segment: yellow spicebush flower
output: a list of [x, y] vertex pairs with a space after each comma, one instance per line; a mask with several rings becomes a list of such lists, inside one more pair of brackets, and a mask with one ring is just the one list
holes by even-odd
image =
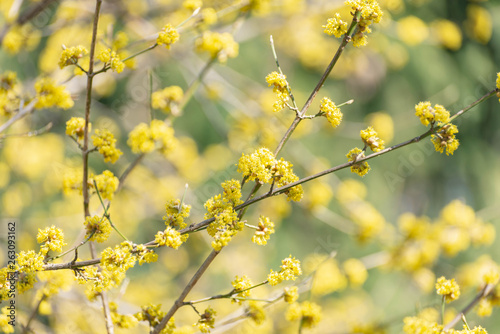
[[176, 143], [174, 136], [174, 130], [169, 126], [160, 120], [152, 120], [150, 126], [144, 123], [138, 124], [130, 133], [127, 143], [131, 148], [133, 153], [148, 153], [154, 151], [157, 147], [163, 155], [167, 154], [172, 150]]
[[286, 102], [290, 100], [288, 89], [289, 85], [284, 74], [279, 73], [274, 71], [266, 76], [266, 81], [268, 85], [273, 87], [273, 92], [276, 93], [277, 99], [273, 105], [273, 111], [278, 112], [282, 110], [285, 106]]
[[165, 45], [166, 48], [169, 49], [171, 45], [178, 41], [179, 39], [179, 34], [177, 30], [170, 24], [166, 24], [162, 29], [159, 34], [157, 38], [156, 43], [159, 45]]
[[19, 267], [19, 271], [25, 273], [32, 273], [38, 271], [43, 271], [44, 259], [44, 255], [41, 253], [36, 253], [33, 249], [28, 251], [21, 251], [17, 256], [17, 264]]
[[176, 230], [169, 226], [163, 231], [159, 231], [155, 236], [155, 242], [160, 246], [165, 246], [170, 247], [174, 249], [177, 249], [182, 245], [183, 241], [182, 235]]
[[123, 153], [122, 151], [116, 148], [115, 143], [116, 145], [116, 140], [113, 135], [109, 130], [105, 129], [97, 129], [94, 136], [93, 134], [91, 137], [94, 145], [98, 150], [100, 154], [104, 156], [104, 161], [107, 162], [115, 163], [118, 159]]
[[443, 326], [438, 324], [434, 321], [430, 321], [426, 319], [423, 319], [419, 317], [405, 317], [403, 321], [404, 323], [403, 330], [405, 334], [429, 333], [442, 333]]
[[298, 288], [297, 286], [292, 286], [288, 287], [285, 287], [284, 290], [284, 301], [290, 304], [294, 303], [298, 298], [299, 297]]
[[248, 308], [247, 308], [246, 312], [250, 318], [254, 321], [256, 325], [261, 325], [266, 319], [266, 314], [264, 309], [258, 302], [254, 301], [250, 301], [248, 304]]
[[194, 324], [194, 326], [197, 326], [201, 333], [210, 333], [210, 330], [214, 327], [216, 311], [214, 310], [210, 307], [206, 308], [208, 309], [205, 309], [204, 313], [200, 315], [200, 318], [197, 323]]
[[464, 23], [465, 29], [466, 34], [470, 37], [479, 42], [483, 44], [487, 44], [491, 38], [492, 32], [492, 20], [491, 15], [488, 10], [479, 5], [472, 4], [467, 6], [466, 13], [467, 11], [467, 18]]
[[84, 55], [88, 54], [88, 50], [83, 46], [81, 45], [77, 45], [79, 46], [75, 46], [68, 48], [66, 48], [62, 51], [59, 63], [59, 66], [61, 69], [67, 66], [77, 64], [79, 59], [83, 57]]
[[351, 166], [351, 172], [355, 173], [361, 176], [362, 176], [366, 175], [371, 168], [370, 168], [369, 164], [365, 161], [361, 162], [357, 162], [357, 160], [365, 157], [364, 155], [364, 151], [363, 151], [357, 147], [351, 150], [350, 150], [346, 156], [347, 157], [349, 162], [354, 162]]
[[112, 200], [114, 193], [118, 187], [119, 183], [119, 180], [111, 171], [107, 170], [101, 174], [94, 176], [92, 173], [90, 177], [91, 184], [92, 189], [94, 186], [93, 181], [94, 179], [97, 185], [97, 189], [103, 199]]
[[217, 58], [221, 63], [225, 63], [228, 58], [234, 58], [238, 56], [239, 48], [238, 43], [234, 41], [233, 36], [229, 33], [221, 33], [205, 31], [202, 36], [195, 41], [195, 47], [198, 52], [208, 52], [211, 58], [213, 59]]
[[18, 53], [22, 50], [23, 51], [31, 51], [37, 46], [39, 42], [41, 37], [41, 33], [39, 29], [34, 28], [31, 24], [28, 23], [21, 26], [17, 25], [14, 25], [10, 27], [4, 36], [2, 42], [2, 49], [6, 50], [8, 53], [13, 55]]
[[210, 26], [215, 24], [218, 20], [217, 11], [213, 8], [203, 8], [200, 13], [201, 19], [201, 23], [202, 23], [206, 26]]
[[420, 18], [411, 15], [406, 17], [399, 20], [397, 26], [397, 32], [400, 39], [405, 43], [411, 46], [418, 45], [425, 41], [429, 35], [429, 29], [425, 23]]
[[115, 271], [124, 272], [135, 265], [136, 261], [136, 257], [131, 253], [133, 246], [130, 241], [125, 241], [118, 245], [113, 248], [109, 247], [103, 250], [101, 254], [101, 265], [107, 270], [111, 272]]
[[136, 252], [137, 250], [136, 257], [137, 257], [139, 261], [139, 265], [141, 265], [145, 263], [151, 263], [156, 262], [158, 258], [158, 254], [155, 253], [153, 249], [148, 249], [145, 245], [141, 244], [140, 245], [136, 245]]
[[129, 41], [129, 37], [127, 35], [124, 31], [118, 31], [114, 37], [113, 42], [113, 50], [118, 50], [123, 48], [127, 45]]
[[378, 137], [378, 134], [371, 126], [364, 130], [361, 130], [360, 134], [361, 138], [365, 144], [369, 146], [372, 150], [372, 151], [377, 152], [384, 149], [384, 141]]
[[493, 308], [493, 306], [491, 300], [486, 298], [482, 298], [479, 302], [476, 312], [480, 317], [488, 317], [492, 314]]
[[288, 321], [301, 320], [301, 326], [304, 328], [312, 328], [318, 325], [321, 320], [322, 316], [321, 307], [315, 303], [308, 301], [303, 301], [305, 302], [291, 304], [287, 310], [286, 317]]
[[447, 302], [449, 302], [458, 299], [460, 295], [460, 289], [458, 285], [455, 281], [455, 279], [447, 280], [444, 276], [440, 276], [442, 277], [438, 278], [435, 286], [437, 294], [443, 296]]
[[138, 319], [131, 315], [126, 315], [120, 314], [116, 311], [118, 311], [118, 305], [114, 302], [109, 302], [109, 307], [113, 324], [119, 328], [132, 328], [136, 326], [138, 322]]
[[491, 268], [490, 270], [483, 275], [483, 280], [485, 284], [490, 284], [495, 285], [499, 282], [500, 276], [500, 274], [497, 268]]
[[0, 77], [0, 94], [5, 94], [13, 90], [16, 86], [18, 82], [17, 75], [17, 73], [12, 71], [5, 71]]
[[249, 155], [242, 154], [242, 156], [239, 160], [238, 165], [238, 172], [242, 174], [243, 177], [247, 177], [249, 181], [253, 181], [257, 179], [264, 183], [271, 183], [272, 181], [271, 167], [275, 165], [276, 161], [273, 153], [269, 149], [265, 148], [260, 148], [253, 153]]
[[223, 191], [222, 197], [224, 201], [228, 203], [233, 207], [243, 203], [241, 199], [242, 196], [241, 191], [241, 186], [239, 181], [234, 179], [233, 179], [226, 181], [221, 184]]
[[270, 285], [276, 285], [280, 283], [285, 280], [295, 280], [298, 276], [302, 275], [302, 271], [300, 265], [300, 261], [296, 259], [290, 255], [289, 257], [282, 260], [281, 270], [278, 272], [271, 270], [268, 276], [268, 280]]
[[260, 216], [259, 221], [258, 228], [252, 238], [252, 242], [257, 244], [260, 245], [265, 245], [267, 244], [267, 240], [269, 240], [271, 234], [275, 233], [274, 227], [274, 223], [270, 221], [270, 219], [266, 217], [262, 216]]
[[118, 73], [122, 72], [125, 66], [125, 65], [115, 51], [111, 51], [111, 49], [104, 49], [95, 57], [98, 59], [102, 62], [107, 66], [110, 66], [110, 68]]
[[335, 104], [335, 103], [325, 96], [321, 101], [320, 110], [323, 114], [324, 113], [329, 123], [335, 128], [339, 126], [342, 120], [343, 116], [342, 112], [340, 110]]
[[354, 287], [358, 287], [362, 285], [366, 280], [368, 276], [367, 270], [364, 264], [359, 259], [351, 258], [343, 263], [343, 268], [346, 275], [349, 280], [350, 284]]
[[74, 103], [69, 93], [64, 86], [57, 86], [52, 78], [41, 78], [36, 81], [35, 85], [36, 97], [37, 101], [35, 105], [36, 109], [49, 108], [55, 106], [64, 109], [68, 109], [73, 107]]
[[434, 21], [431, 26], [434, 31], [437, 38], [440, 44], [446, 48], [453, 51], [460, 49], [462, 42], [462, 33], [458, 25], [451, 21], [444, 19]]
[[172, 112], [174, 114], [178, 114], [179, 111], [177, 105], [182, 101], [184, 94], [182, 88], [176, 85], [167, 87], [162, 90], [158, 91], [152, 93], [152, 108], [159, 109], [166, 113]]
[[64, 234], [61, 228], [56, 228], [53, 224], [51, 227], [48, 227], [42, 230], [38, 228], [37, 241], [39, 243], [44, 243], [41, 247], [40, 252], [45, 255], [51, 250], [58, 252], [62, 252], [62, 247], [68, 244], [64, 242]]
[[[250, 295], [251, 290], [249, 288], [253, 285], [251, 280], [245, 275], [241, 277], [237, 276], [235, 278], [231, 283], [234, 288], [234, 293], [231, 297], [237, 297], [242, 298], [249, 297]], [[237, 300], [233, 299], [233, 301], [236, 301], [240, 303], [242, 302], [241, 300]]]
[[375, 0], [346, 0], [345, 5], [351, 6], [354, 11], [360, 11], [363, 19], [372, 21], [376, 23], [379, 23], [383, 15], [383, 14], [377, 1]]
[[11, 322], [10, 315], [10, 311], [7, 306], [6, 306], [1, 309], [0, 320], [0, 329], [3, 333], [7, 334], [10, 333], [14, 333], [14, 328], [16, 328], [8, 323]]
[[178, 198], [177, 200], [171, 200], [166, 203], [166, 214], [163, 218], [166, 225], [175, 228], [183, 229], [188, 225], [184, 221], [184, 219], [189, 217], [190, 213], [191, 205], [182, 204], [181, 208], [181, 202]]
[[[154, 305], [150, 303], [149, 305], [145, 305], [141, 306], [141, 311], [133, 315], [139, 321], [148, 321], [151, 327], [154, 327], [159, 324], [162, 319], [166, 314], [165, 312], [161, 311], [161, 304]], [[175, 326], [174, 318], [171, 318], [166, 327], [165, 330], [172, 330]]]
[[347, 32], [347, 22], [344, 22], [341, 18], [339, 13], [335, 13], [334, 17], [332, 18], [328, 18], [327, 23], [327, 24], [322, 26], [323, 29], [324, 27], [324, 33], [328, 34], [330, 36], [334, 35], [335, 37], [339, 38]]
[[86, 231], [85, 239], [90, 237], [89, 241], [95, 241], [101, 243], [107, 240], [111, 233], [112, 229], [111, 225], [109, 221], [106, 217], [100, 217], [96, 215], [91, 217], [87, 216], [84, 224]]
[[449, 123], [450, 113], [441, 105], [436, 104], [433, 109], [430, 102], [426, 101], [427, 102], [419, 102], [415, 107], [416, 112], [415, 115], [419, 117], [422, 124], [426, 126], [430, 124], [439, 123]]
[[[84, 139], [85, 127], [85, 119], [80, 117], [72, 117], [71, 119], [66, 122], [66, 135], [70, 136], [71, 137], [76, 137], [77, 140], [82, 140]], [[92, 130], [91, 129], [91, 123], [89, 123], [88, 126], [88, 131]]]
[[458, 138], [456, 139], [455, 135], [458, 131], [456, 125], [450, 123], [445, 125], [437, 132], [431, 136], [431, 140], [435, 146], [435, 150], [441, 153], [446, 149], [446, 155], [452, 154], [453, 156], [454, 151], [458, 148], [459, 144]]
[[184, 0], [182, 6], [183, 4], [183, 7], [189, 10], [193, 11], [203, 6], [203, 4], [202, 0]]

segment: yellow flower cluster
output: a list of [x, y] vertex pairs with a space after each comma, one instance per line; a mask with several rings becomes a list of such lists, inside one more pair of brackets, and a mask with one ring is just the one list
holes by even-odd
[[447, 155], [452, 154], [453, 156], [454, 151], [458, 148], [459, 144], [458, 138], [457, 140], [455, 135], [458, 131], [456, 125], [450, 123], [445, 125], [441, 129], [431, 136], [431, 140], [433, 143], [436, 151], [442, 153], [445, 149]]
[[104, 161], [107, 162], [115, 163], [118, 159], [123, 153], [122, 151], [116, 148], [116, 140], [113, 135], [109, 130], [105, 129], [97, 129], [94, 135], [91, 136], [94, 145], [98, 150], [100, 154], [104, 157]]
[[346, 0], [345, 3], [346, 5], [351, 6], [352, 10], [355, 11], [354, 16], [358, 11], [361, 15], [361, 18], [358, 24], [357, 30], [352, 38], [353, 44], [356, 47], [363, 46], [367, 44], [367, 39], [366, 35], [372, 31], [369, 26], [373, 23], [379, 23], [381, 19], [383, 14], [377, 1], [375, 0]]
[[[85, 125], [85, 119], [80, 117], [72, 117], [71, 119], [66, 122], [66, 135], [71, 136], [69, 137], [74, 137], [75, 139], [80, 141], [84, 139]], [[91, 129], [91, 124], [89, 121], [88, 128], [89, 133]]]
[[238, 214], [234, 211], [234, 207], [242, 203], [241, 198], [241, 186], [239, 181], [233, 179], [222, 183], [223, 193], [210, 198], [204, 205], [208, 212], [205, 215], [205, 219], [215, 217], [215, 221], [210, 224], [207, 229], [208, 234], [213, 237], [212, 246], [216, 251], [219, 251], [230, 242], [232, 238], [237, 232], [242, 230], [244, 225], [245, 224], [238, 219]]
[[165, 45], [166, 48], [169, 49], [171, 45], [178, 41], [179, 39], [179, 34], [177, 30], [170, 24], [166, 24], [162, 29], [159, 34], [157, 38], [156, 43], [159, 45]]
[[171, 112], [175, 115], [179, 112], [178, 108], [178, 104], [182, 101], [184, 95], [181, 87], [175, 85], [167, 87], [162, 90], [158, 91], [152, 93], [152, 108], [159, 109], [166, 113]]
[[339, 13], [335, 13], [334, 17], [332, 18], [328, 18], [327, 23], [327, 24], [322, 26], [324, 29], [324, 33], [328, 34], [330, 36], [334, 35], [335, 37], [339, 38], [347, 32], [347, 22], [344, 22], [341, 18]]
[[352, 162], [351, 168], [351, 172], [355, 173], [361, 176], [363, 176], [367, 174], [370, 169], [371, 169], [369, 165], [366, 161], [358, 162], [356, 161], [365, 157], [364, 153], [365, 152], [360, 149], [356, 147], [356, 148], [350, 150], [346, 156], [348, 158], [348, 162]]
[[339, 126], [342, 120], [343, 116], [342, 112], [341, 112], [340, 108], [337, 107], [333, 101], [326, 97], [324, 97], [321, 101], [320, 110], [326, 117], [329, 123], [335, 128]]
[[246, 310], [246, 314], [254, 321], [256, 325], [260, 325], [264, 322], [266, 318], [266, 314], [264, 309], [258, 302], [254, 301], [250, 301]]
[[147, 124], [143, 123], [138, 124], [130, 133], [127, 143], [131, 148], [133, 153], [147, 153], [151, 152], [157, 148], [164, 155], [168, 154], [173, 148], [176, 143], [174, 136], [174, 129], [160, 120], [152, 120], [149, 126]]
[[322, 313], [321, 308], [318, 304], [308, 301], [303, 301], [305, 302], [291, 304], [288, 309], [286, 315], [286, 320], [291, 321], [300, 320], [302, 328], [312, 328], [318, 325], [322, 317]]
[[[148, 321], [150, 328], [154, 328], [159, 324], [166, 314], [165, 312], [161, 311], [161, 304], [155, 305], [150, 303], [150, 304], [145, 306], [141, 306], [141, 311], [133, 315], [138, 321]], [[171, 318], [168, 323], [166, 327], [162, 331], [162, 333], [172, 333], [175, 328], [175, 323], [174, 318]]]
[[17, 73], [10, 71], [8, 71], [3, 73], [0, 77], [0, 116], [5, 115], [10, 116], [19, 105], [18, 99], [18, 95], [15, 91], [17, 87]]
[[352, 287], [358, 287], [364, 284], [368, 276], [367, 270], [363, 262], [355, 258], [352, 258], [345, 261], [343, 265], [344, 272], [348, 279]]
[[455, 281], [455, 279], [448, 280], [443, 276], [439, 278], [438, 278], [435, 286], [437, 294], [443, 296], [443, 298], [447, 301], [445, 302], [450, 302], [455, 300], [459, 298], [460, 294], [460, 289], [458, 285]]
[[418, 274], [419, 270], [432, 266], [442, 252], [448, 256], [454, 256], [460, 252], [468, 249], [471, 244], [476, 246], [491, 244], [495, 236], [495, 230], [493, 225], [484, 222], [476, 216], [472, 208], [455, 199], [443, 208], [438, 219], [432, 224], [428, 217], [416, 217], [408, 212], [400, 216], [398, 225], [403, 241], [393, 249], [391, 263], [401, 269]]
[[14, 326], [8, 323], [11, 322], [10, 315], [10, 311], [7, 306], [6, 306], [1, 309], [0, 320], [0, 329], [4, 334], [14, 333]]
[[111, 171], [107, 170], [102, 173], [103, 174], [95, 175], [91, 174], [89, 181], [90, 182], [89, 187], [94, 189], [94, 179], [97, 185], [97, 189], [103, 199], [112, 200], [114, 193], [118, 187], [119, 183], [119, 180]]
[[303, 273], [300, 266], [300, 261], [296, 259], [290, 255], [288, 258], [283, 259], [280, 271], [275, 271], [271, 270], [268, 276], [268, 280], [270, 285], [276, 285], [280, 283], [285, 280], [294, 280]]
[[430, 124], [432, 125], [436, 123], [436, 122], [444, 124], [449, 122], [450, 114], [442, 105], [436, 104], [433, 108], [428, 100], [424, 102], [419, 102], [415, 107], [416, 112], [415, 115], [419, 117], [422, 124], [426, 126]]
[[184, 219], [189, 217], [190, 213], [191, 205], [181, 204], [181, 200], [175, 199], [177, 200], [171, 200], [166, 203], [166, 214], [163, 218], [166, 225], [175, 228], [183, 229], [188, 225], [184, 221]]
[[362, 130], [361, 130], [360, 134], [361, 138], [365, 144], [365, 145], [369, 146], [372, 151], [377, 152], [384, 149], [384, 142], [383, 140], [379, 138], [377, 132], [371, 127], [366, 128], [368, 129]]
[[145, 245], [141, 244], [140, 245], [136, 245], [136, 252], [135, 256], [139, 261], [139, 265], [141, 265], [145, 263], [151, 263], [156, 262], [158, 258], [158, 254], [155, 253], [153, 249], [148, 249]]
[[111, 271], [125, 271], [131, 268], [135, 265], [136, 259], [134, 255], [130, 252], [133, 248], [133, 244], [129, 241], [125, 241], [118, 245], [113, 248], [109, 247], [104, 249], [101, 255], [101, 264], [106, 270]]
[[[44, 255], [41, 253], [37, 253], [32, 250], [28, 251], [21, 251], [17, 256], [16, 271], [19, 271], [17, 283], [17, 289], [19, 293], [23, 293], [28, 290], [32, 288], [36, 282], [36, 272], [43, 271], [44, 259]], [[8, 293], [7, 287], [10, 285], [4, 284], [1, 295], [7, 299]], [[7, 271], [2, 271], [0, 277], [4, 283], [7, 275]]]
[[122, 72], [125, 66], [125, 65], [121, 60], [120, 56], [114, 51], [110, 49], [105, 49], [100, 51], [100, 53], [95, 57], [107, 66], [111, 67], [110, 68], [118, 73]]
[[285, 287], [283, 296], [285, 302], [291, 304], [295, 302], [298, 298], [299, 297], [298, 288], [297, 286], [292, 286], [288, 287]]
[[214, 327], [216, 311], [214, 310], [210, 307], [206, 308], [208, 309], [205, 309], [204, 313], [200, 315], [200, 319], [193, 326], [197, 326], [201, 333], [210, 333], [210, 330]]
[[[277, 187], [281, 187], [299, 180], [299, 179], [293, 172], [293, 165], [282, 158], [280, 160], [276, 160], [272, 152], [266, 148], [261, 148], [249, 155], [243, 154], [238, 163], [238, 172], [242, 173], [242, 175], [250, 181], [257, 180], [262, 183], [270, 184], [274, 183]], [[288, 200], [300, 201], [303, 195], [303, 190], [301, 185], [297, 185], [285, 191]]]
[[85, 238], [90, 238], [89, 241], [95, 241], [101, 243], [107, 240], [110, 234], [112, 229], [111, 225], [109, 221], [106, 217], [100, 217], [96, 215], [91, 217], [87, 216], [84, 224], [86, 232]]
[[120, 314], [116, 311], [118, 311], [118, 306], [115, 302], [111, 302], [110, 301], [109, 306], [111, 317], [113, 324], [119, 328], [132, 328], [136, 326], [138, 322], [138, 319], [132, 315], [126, 315]]
[[252, 242], [257, 244], [260, 245], [266, 245], [268, 240], [270, 239], [270, 235], [274, 233], [275, 232], [274, 227], [274, 223], [270, 221], [269, 217], [260, 216], [259, 221], [258, 228], [252, 238]]
[[158, 231], [156, 235], [155, 236], [155, 242], [160, 246], [165, 246], [170, 247], [174, 249], [178, 249], [187, 238], [181, 235], [178, 231], [173, 228], [169, 226], [163, 231]]
[[289, 85], [284, 74], [279, 73], [274, 71], [266, 76], [266, 81], [268, 85], [273, 87], [273, 92], [277, 94], [277, 99], [273, 105], [273, 111], [278, 112], [282, 110], [285, 106], [286, 102], [290, 100], [289, 93]]
[[434, 321], [430, 321], [426, 319], [419, 317], [404, 317], [404, 323], [403, 330], [405, 334], [431, 333], [442, 333], [443, 326], [438, 324]]
[[2, 44], [2, 48], [6, 51], [11, 54], [16, 54], [21, 51], [31, 51], [35, 49], [39, 43], [41, 36], [41, 31], [31, 24], [30, 23], [26, 23], [22, 25], [13, 24], [7, 31], [3, 37]]
[[37, 101], [35, 104], [35, 108], [40, 109], [44, 108], [57, 107], [64, 109], [68, 109], [73, 107], [74, 103], [69, 93], [64, 86], [57, 86], [52, 78], [42, 78], [37, 80], [35, 84], [36, 97]]
[[38, 228], [37, 241], [38, 243], [43, 244], [40, 249], [41, 254], [46, 255], [50, 251], [62, 252], [62, 246], [68, 245], [64, 241], [64, 235], [62, 229], [56, 228], [53, 224], [51, 227], [48, 227], [42, 230]]
[[[235, 278], [231, 283], [234, 288], [232, 297], [237, 297], [242, 298], [249, 297], [250, 295], [251, 290], [249, 289], [253, 284], [251, 280], [245, 275], [241, 277], [237, 276]], [[236, 301], [241, 304], [242, 301], [240, 300], [233, 299], [233, 301]]]
[[196, 50], [199, 52], [208, 52], [211, 58], [213, 59], [217, 58], [221, 63], [225, 63], [228, 58], [234, 58], [238, 56], [239, 48], [238, 43], [234, 41], [233, 36], [229, 33], [221, 33], [205, 31], [202, 36], [195, 41]]
[[84, 55], [88, 54], [88, 50], [83, 46], [81, 45], [77, 45], [79, 46], [75, 46], [68, 48], [66, 48], [62, 51], [61, 56], [59, 62], [59, 66], [61, 69], [65, 67], [66, 66], [77, 64], [79, 59], [83, 57]]

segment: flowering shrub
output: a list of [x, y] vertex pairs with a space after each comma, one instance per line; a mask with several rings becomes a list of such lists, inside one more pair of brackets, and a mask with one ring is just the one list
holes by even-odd
[[[0, 208], [7, 233], [0, 255], [8, 264], [0, 269], [1, 332], [65, 332], [69, 326], [95, 333], [293, 332], [364, 333], [495, 333], [499, 325], [489, 319], [500, 301], [500, 267], [494, 257], [495, 224], [498, 219], [497, 169], [498, 149], [487, 143], [497, 139], [498, 104], [494, 96], [500, 97], [500, 75], [488, 55], [500, 45], [491, 35], [500, 5], [477, 3], [453, 7], [461, 13], [453, 21], [438, 2], [355, 0], [336, 2], [290, 0], [208, 1], [66, 1], [3, 1], [0, 5], [0, 63], [6, 65], [0, 72]], [[462, 59], [482, 85], [478, 92], [451, 63]], [[260, 38], [273, 32], [265, 49]], [[477, 142], [479, 134], [489, 139]], [[462, 180], [467, 173], [473, 182]]]

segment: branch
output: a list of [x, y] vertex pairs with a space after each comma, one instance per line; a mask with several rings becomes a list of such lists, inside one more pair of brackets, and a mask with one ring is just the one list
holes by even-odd
[[21, 119], [31, 113], [34, 109], [34, 107], [37, 101], [38, 100], [34, 99], [27, 105], [21, 108], [20, 108], [19, 112], [5, 122], [4, 124], [0, 125], [0, 134], [4, 131], [17, 121]]

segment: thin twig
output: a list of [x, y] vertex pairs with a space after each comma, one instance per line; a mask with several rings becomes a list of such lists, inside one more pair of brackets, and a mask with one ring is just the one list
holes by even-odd
[[32, 112], [33, 112], [35, 104], [37, 103], [37, 99], [34, 99], [27, 105], [20, 108], [18, 112], [14, 116], [7, 120], [4, 124], [0, 125], [0, 134], [4, 131], [17, 121], [21, 119], [26, 116]]
[[26, 132], [28, 133], [12, 134], [6, 134], [0, 135], [0, 140], [3, 140], [4, 138], [11, 137], [31, 137], [40, 135], [47, 132], [52, 128], [53, 124], [54, 123], [50, 122], [48, 124], [41, 128], [37, 130]]
[[33, 309], [26, 323], [23, 327], [22, 333], [24, 334], [29, 332], [31, 331], [30, 328], [29, 329], [31, 323], [36, 316], [38, 312], [39, 308], [41, 304], [46, 298], [47, 296], [44, 294], [39, 300]]

